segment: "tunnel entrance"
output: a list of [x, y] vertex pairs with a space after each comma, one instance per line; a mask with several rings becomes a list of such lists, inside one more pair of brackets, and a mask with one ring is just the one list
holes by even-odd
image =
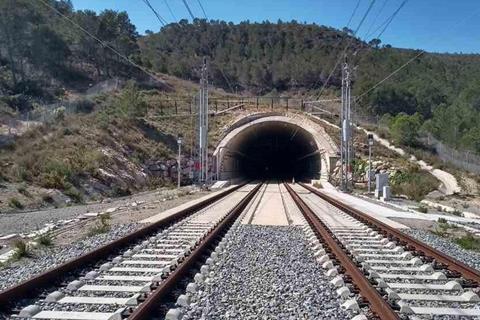
[[259, 121], [261, 122], [248, 124], [238, 130], [222, 141], [216, 152], [218, 179], [223, 180], [235, 178], [260, 179], [277, 179], [281, 180], [294, 178], [298, 180], [319, 179], [321, 164], [319, 148], [312, 134], [298, 125], [282, 121]]

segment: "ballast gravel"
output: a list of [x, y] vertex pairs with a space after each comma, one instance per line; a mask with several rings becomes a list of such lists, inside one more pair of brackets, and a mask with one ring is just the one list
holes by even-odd
[[183, 310], [184, 316], [181, 320], [196, 319], [348, 319], [352, 318], [340, 306], [340, 300], [321, 267], [315, 260], [301, 228], [289, 226], [284, 227], [241, 225], [224, 253], [220, 256], [210, 272], [212, 276], [211, 282], [204, 283], [196, 294], [192, 296], [194, 302]]
[[450, 240], [442, 238], [424, 230], [416, 229], [406, 229], [402, 231], [415, 238], [422, 241], [436, 249], [480, 271], [480, 252], [476, 252], [463, 249], [458, 245], [454, 243]]
[[59, 248], [47, 249], [27, 260], [14, 263], [10, 266], [0, 269], [0, 290], [5, 289], [44, 271], [95, 249], [102, 245], [117, 239], [138, 229], [142, 225], [134, 223], [131, 224], [117, 225], [108, 232], [90, 237], [71, 245]]

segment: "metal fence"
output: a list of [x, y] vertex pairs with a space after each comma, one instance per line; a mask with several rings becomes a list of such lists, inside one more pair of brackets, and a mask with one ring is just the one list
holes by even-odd
[[[209, 112], [214, 114], [223, 112], [231, 109], [236, 106], [241, 106], [246, 109], [253, 110], [257, 109], [277, 111], [300, 110], [304, 111], [307, 107], [303, 99], [279, 96], [271, 97], [260, 97], [255, 96], [251, 97], [209, 97]], [[164, 116], [177, 115], [196, 114], [198, 102], [198, 98], [194, 96], [192, 97], [170, 97], [157, 100], [148, 106], [147, 116]]]
[[444, 144], [433, 137], [434, 136], [429, 135], [426, 140], [427, 144], [435, 149], [438, 156], [442, 161], [451, 163], [458, 167], [471, 172], [478, 174], [480, 173], [480, 156], [470, 151], [457, 150], [449, 146]]

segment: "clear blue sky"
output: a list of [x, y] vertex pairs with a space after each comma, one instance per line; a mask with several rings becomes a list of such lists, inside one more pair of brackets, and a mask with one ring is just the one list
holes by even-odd
[[[396, 47], [424, 49], [428, 51], [443, 52], [480, 53], [480, 0], [409, 0], [380, 39], [385, 44], [390, 44]], [[294, 19], [300, 22], [312, 22], [341, 29], [346, 25], [358, 0], [201, 0], [209, 19], [216, 19], [237, 22], [246, 20], [255, 21], [269, 20], [273, 22], [279, 19], [286, 21]], [[141, 34], [148, 29], [155, 31], [159, 30], [160, 24], [154, 15], [141, 0], [72, 0], [75, 9], [91, 9], [98, 12], [107, 8], [117, 10], [127, 11], [132, 21]], [[375, 4], [365, 22], [359, 31], [358, 35], [363, 38], [370, 27], [374, 30], [395, 11], [403, 0], [375, 0]], [[183, 4], [182, 0], [149, 0], [155, 9], [169, 22], [175, 21], [165, 5], [165, 1], [169, 4], [177, 20], [190, 17]], [[371, 0], [361, 0], [361, 4], [349, 27], [355, 29]], [[196, 17], [204, 17], [197, 0], [187, 0]], [[382, 11], [380, 12], [385, 1], [387, 1]]]

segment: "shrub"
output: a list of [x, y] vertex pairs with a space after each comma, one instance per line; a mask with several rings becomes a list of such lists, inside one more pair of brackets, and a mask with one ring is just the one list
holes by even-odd
[[54, 202], [54, 200], [52, 196], [48, 194], [44, 194], [42, 195], [42, 199], [45, 203], [46, 202], [50, 204]]
[[463, 215], [462, 211], [456, 209], [452, 212], [451, 213], [456, 216], [463, 217]]
[[455, 244], [456, 243], [461, 247], [468, 250], [480, 251], [480, 238], [476, 237], [469, 233], [466, 235], [461, 237], [454, 240]]
[[17, 188], [17, 191], [27, 197], [31, 197], [31, 196], [30, 192], [26, 189], [26, 186], [22, 185]]
[[23, 203], [22, 203], [16, 198], [10, 198], [9, 201], [9, 206], [13, 208], [20, 209], [24, 209], [24, 207]]
[[27, 242], [21, 239], [20, 239], [13, 242], [13, 246], [15, 251], [14, 255], [14, 259], [19, 259], [21, 258], [30, 256], [30, 248]]
[[446, 219], [444, 218], [438, 218], [437, 222], [439, 223], [443, 223], [444, 224], [448, 223]]
[[430, 173], [422, 170], [415, 166], [411, 166], [405, 171], [401, 172], [397, 172], [390, 178], [393, 193], [406, 195], [409, 198], [418, 201], [422, 200], [429, 192], [433, 191], [437, 188], [439, 183], [437, 179], [433, 177]]
[[25, 167], [21, 166], [15, 166], [15, 174], [20, 181], [30, 181], [30, 175], [28, 171]]
[[82, 99], [75, 101], [72, 105], [76, 110], [76, 112], [83, 113], [90, 113], [94, 110], [95, 106], [95, 102], [92, 101], [88, 99]]
[[92, 227], [90, 229], [88, 233], [89, 236], [93, 236], [99, 234], [105, 233], [109, 231], [110, 229], [110, 221], [111, 217], [110, 214], [106, 213], [105, 214], [98, 215], [96, 224]]
[[120, 116], [127, 118], [137, 117], [141, 117], [145, 116], [147, 109], [147, 104], [134, 82], [128, 82], [119, 98], [116, 101], [115, 105], [116, 110]]
[[398, 143], [409, 146], [416, 146], [418, 142], [418, 133], [422, 123], [422, 118], [420, 114], [416, 113], [417, 114], [411, 116], [406, 114], [399, 114], [392, 118], [389, 124], [390, 133], [396, 143]]
[[417, 210], [418, 211], [422, 213], [428, 213], [428, 207], [422, 205], [418, 207]]
[[39, 244], [47, 247], [52, 245], [53, 244], [53, 240], [51, 234], [49, 233], [45, 233], [41, 235], [36, 239]]
[[446, 235], [446, 229], [439, 228], [435, 228], [432, 232], [434, 234], [440, 237], [445, 237]]
[[67, 188], [64, 190], [64, 194], [70, 198], [76, 203], [80, 203], [83, 202], [83, 195], [73, 186], [69, 184], [67, 184]]

